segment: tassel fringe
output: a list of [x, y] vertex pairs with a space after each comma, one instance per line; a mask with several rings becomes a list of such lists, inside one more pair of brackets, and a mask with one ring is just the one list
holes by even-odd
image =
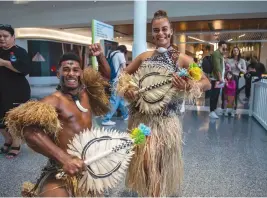
[[89, 67], [88, 67], [84, 69], [82, 81], [86, 88], [88, 96], [89, 96], [89, 100], [91, 108], [92, 108], [93, 114], [97, 116], [106, 114], [110, 110], [109, 105], [109, 99], [107, 95], [106, 96], [105, 87], [110, 85], [109, 84], [105, 79], [104, 81], [104, 79], [99, 72]]
[[41, 128], [44, 132], [50, 136], [57, 138], [58, 134], [58, 133], [62, 128], [55, 108], [51, 105], [42, 102], [36, 101], [30, 101], [10, 110], [7, 114], [4, 120], [12, 136], [22, 138], [20, 139], [24, 140], [23, 131], [24, 128], [28, 126], [36, 126]]

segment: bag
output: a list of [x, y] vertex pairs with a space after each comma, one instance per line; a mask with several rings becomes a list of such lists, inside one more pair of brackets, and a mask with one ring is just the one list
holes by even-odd
[[110, 82], [113, 82], [114, 80], [117, 76], [117, 74], [120, 68], [116, 69], [118, 70], [116, 71], [114, 66], [113, 63], [112, 58], [113, 60], [113, 57], [119, 52], [114, 52], [112, 55], [112, 52], [111, 52], [108, 57], [107, 60], [107, 61], [109, 64], [111, 70], [110, 77]]
[[210, 56], [206, 56], [203, 58], [202, 67], [203, 71], [207, 74], [211, 74], [213, 70], [212, 58], [211, 54]]
[[111, 53], [113, 52], [110, 52], [107, 58], [107, 61], [110, 67], [111, 72], [110, 74], [110, 78], [109, 82], [110, 82], [109, 86], [105, 87], [105, 91], [108, 96], [110, 97], [111, 95], [111, 90], [113, 86], [114, 82], [113, 82], [117, 75], [118, 71], [115, 71], [115, 66], [114, 68], [113, 62], [112, 60], [115, 55], [116, 54], [119, 52], [114, 52], [111, 57]]

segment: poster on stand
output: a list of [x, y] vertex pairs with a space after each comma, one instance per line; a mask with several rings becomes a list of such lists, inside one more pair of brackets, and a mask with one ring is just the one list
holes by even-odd
[[[101, 42], [99, 41], [103, 39], [113, 41], [114, 39], [114, 27], [111, 25], [98, 21], [94, 19], [92, 21], [92, 43], [99, 43]], [[92, 62], [93, 68], [98, 69], [98, 64], [96, 58], [97, 57], [92, 57]]]

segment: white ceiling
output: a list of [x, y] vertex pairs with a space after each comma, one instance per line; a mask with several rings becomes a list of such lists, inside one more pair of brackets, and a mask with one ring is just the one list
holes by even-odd
[[23, 1], [19, 0], [17, 1], [1, 1], [0, 4], [1, 4], [0, 9], [9, 10], [13, 10], [11, 11], [18, 10], [30, 11], [32, 12], [49, 10], [52, 9], [56, 11], [65, 10], [63, 9], [71, 8], [75, 9], [80, 8], [87, 8], [85, 7], [92, 8], [96, 8], [104, 6], [110, 6], [128, 4], [132, 4], [132, 2], [128, 1], [36, 1]]
[[[59, 30], [71, 33], [80, 35], [85, 36], [91, 37], [91, 29], [89, 28], [71, 28], [67, 29], [61, 29]], [[114, 40], [120, 43], [121, 44], [132, 45], [133, 41], [133, 37], [131, 36], [120, 35], [119, 33], [114, 32]], [[153, 44], [149, 43], [147, 43], [147, 47], [150, 48], [156, 47]]]
[[[78, 27], [89, 26], [93, 18], [110, 24], [129, 24], [133, 23], [134, 13], [134, 5], [133, 1], [98, 1], [94, 3], [93, 1], [35, 1], [22, 4], [15, 4], [11, 1], [0, 1], [0, 13], [1, 23], [7, 23], [11, 24], [15, 27], [51, 27]], [[154, 12], [160, 9], [167, 10], [169, 18], [173, 21], [204, 20], [220, 19], [249, 18], [263, 18], [267, 17], [267, 13], [266, 9], [267, 5], [267, 1], [226, 1], [228, 2], [220, 1], [162, 1], [148, 1], [147, 8], [147, 18], [149, 22], [152, 19]]]

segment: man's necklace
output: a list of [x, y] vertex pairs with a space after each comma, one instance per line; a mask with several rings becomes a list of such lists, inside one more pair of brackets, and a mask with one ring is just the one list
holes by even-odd
[[80, 100], [79, 93], [80, 95], [80, 89], [79, 92], [75, 95], [73, 94], [68, 92], [64, 92], [61, 88], [60, 90], [63, 94], [67, 94], [71, 96], [73, 101], [74, 101], [76, 105], [79, 110], [85, 113], [88, 112], [88, 109], [85, 108], [81, 105]]

